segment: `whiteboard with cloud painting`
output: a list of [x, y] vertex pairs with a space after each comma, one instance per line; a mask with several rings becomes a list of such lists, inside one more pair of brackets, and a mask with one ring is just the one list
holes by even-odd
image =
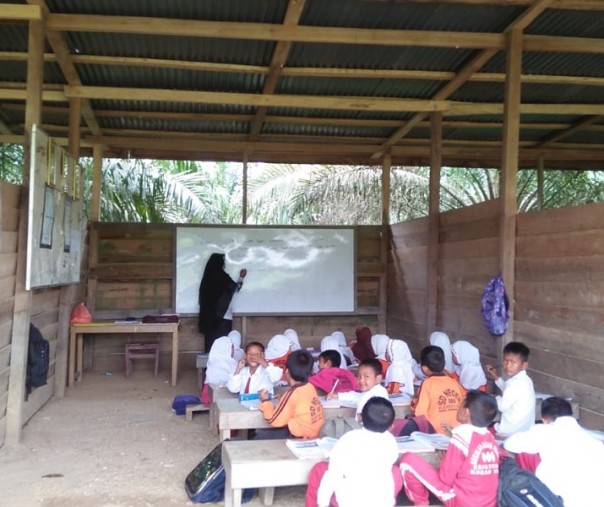
[[248, 272], [242, 290], [233, 297], [233, 313], [241, 315], [268, 314], [308, 314], [353, 312], [355, 308], [355, 237], [353, 228], [304, 227], [300, 228], [245, 226], [186, 226], [177, 228], [176, 241], [176, 279], [175, 310], [181, 314], [198, 314], [199, 286], [206, 262], [212, 253], [225, 253], [225, 270], [236, 282], [240, 269], [246, 268]]

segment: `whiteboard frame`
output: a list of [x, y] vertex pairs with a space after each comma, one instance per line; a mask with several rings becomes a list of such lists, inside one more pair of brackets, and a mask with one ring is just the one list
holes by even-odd
[[[261, 313], [253, 312], [233, 312], [233, 317], [261, 317], [284, 316], [314, 316], [327, 315], [331, 316], [346, 315], [354, 315], [358, 313], [357, 267], [357, 227], [353, 226], [301, 226], [279, 225], [233, 224], [178, 224], [173, 237], [173, 256], [174, 262], [173, 267], [174, 271], [173, 284], [172, 306], [175, 312], [179, 312], [176, 306], [177, 290], [177, 270], [178, 250], [177, 252], [178, 229], [192, 228], [205, 229], [286, 229], [298, 230], [300, 229], [323, 230], [346, 230], [352, 232], [352, 252], [353, 258], [352, 273], [353, 281], [352, 285], [353, 297], [353, 309], [349, 311], [302, 312], [265, 312]], [[180, 316], [187, 317], [194, 317], [198, 316], [198, 312], [190, 313], [179, 313]]]

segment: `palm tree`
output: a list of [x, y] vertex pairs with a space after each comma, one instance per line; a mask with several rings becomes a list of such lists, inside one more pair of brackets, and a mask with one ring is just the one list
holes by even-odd
[[23, 146], [16, 144], [4, 144], [0, 143], [0, 180], [4, 180], [14, 184], [21, 184], [23, 177], [23, 162], [24, 164]]

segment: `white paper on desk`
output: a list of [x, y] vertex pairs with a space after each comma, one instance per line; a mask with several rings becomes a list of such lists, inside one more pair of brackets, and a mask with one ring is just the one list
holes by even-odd
[[328, 457], [333, 447], [337, 441], [337, 439], [329, 437], [324, 437], [319, 439], [302, 440], [294, 439], [287, 439], [286, 444], [293, 454], [300, 459], [319, 459]]
[[434, 433], [435, 434], [430, 434], [417, 431], [410, 433], [413, 439], [421, 442], [431, 446], [437, 450], [446, 450], [448, 447], [450, 441], [450, 437], [446, 435]]
[[425, 452], [434, 452], [435, 448], [431, 445], [425, 442], [418, 440], [411, 436], [400, 436], [395, 438], [398, 446], [399, 453], [414, 452], [420, 453]]
[[259, 410], [259, 408], [262, 402], [258, 399], [254, 399], [256, 400], [246, 400], [240, 401], [241, 405], [242, 405], [250, 410]]
[[320, 400], [323, 407], [328, 408], [339, 408], [341, 405], [341, 401], [337, 399], [327, 399], [323, 397]]

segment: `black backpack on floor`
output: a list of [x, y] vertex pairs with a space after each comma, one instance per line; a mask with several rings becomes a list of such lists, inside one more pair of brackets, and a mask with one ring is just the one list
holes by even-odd
[[564, 503], [560, 497], [556, 495], [539, 479], [534, 474], [527, 470], [520, 468], [514, 458], [508, 458], [501, 463], [499, 473], [499, 481], [497, 499], [497, 507], [564, 507]]
[[[188, 475], [185, 480], [185, 489], [191, 501], [199, 503], [216, 503], [224, 501], [225, 479], [225, 472], [222, 463], [222, 443], [218, 443]], [[258, 489], [244, 489], [242, 493], [242, 503], [249, 502], [253, 497]]]
[[31, 392], [33, 388], [40, 387], [47, 384], [47, 379], [49, 367], [49, 342], [45, 340], [39, 329], [30, 323], [27, 366], [26, 373], [26, 392], [28, 396]]

